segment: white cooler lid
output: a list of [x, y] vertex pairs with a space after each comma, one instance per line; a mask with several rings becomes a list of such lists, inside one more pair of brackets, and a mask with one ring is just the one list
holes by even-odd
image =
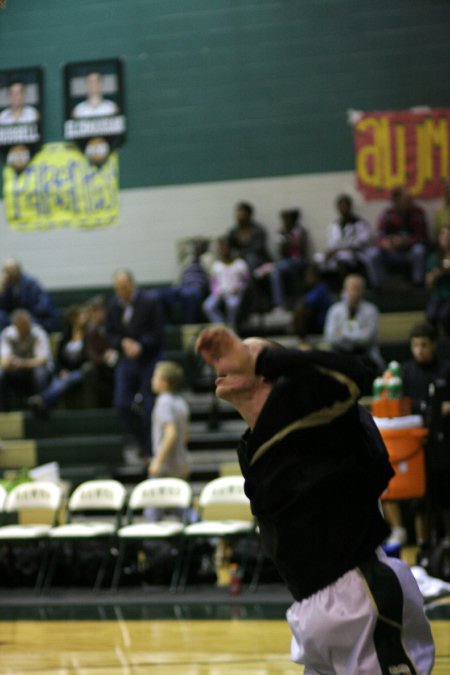
[[424, 426], [423, 419], [422, 415], [408, 415], [400, 417], [388, 418], [373, 417], [375, 423], [379, 429], [402, 429], [422, 427]]

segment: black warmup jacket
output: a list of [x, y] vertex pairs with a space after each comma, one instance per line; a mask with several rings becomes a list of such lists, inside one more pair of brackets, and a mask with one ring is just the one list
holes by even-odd
[[370, 415], [357, 402], [369, 373], [359, 358], [330, 352], [277, 349], [265, 349], [258, 355], [255, 372], [274, 382], [274, 387], [259, 416], [254, 429], [245, 433], [238, 449], [239, 462], [245, 479], [245, 490], [258, 523], [265, 552], [272, 560], [295, 599], [300, 601], [328, 585], [369, 557], [390, 532], [380, 512], [378, 500], [393, 474], [384, 444]]

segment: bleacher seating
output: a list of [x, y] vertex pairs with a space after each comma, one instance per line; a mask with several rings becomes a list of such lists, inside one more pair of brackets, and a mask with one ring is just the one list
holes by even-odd
[[[145, 460], [139, 457], [116, 411], [112, 409], [59, 409], [52, 412], [48, 419], [35, 418], [28, 410], [0, 414], [0, 437], [4, 445], [0, 452], [0, 471], [7, 475], [24, 467], [30, 468], [52, 461], [58, 462], [62, 479], [73, 485], [92, 478], [117, 478], [127, 483], [134, 484], [146, 477], [147, 468]], [[220, 475], [220, 464], [234, 461], [236, 443], [245, 426], [230, 406], [222, 402], [217, 402], [213, 394], [199, 394], [185, 392], [191, 408], [192, 420], [189, 445], [193, 461], [192, 480], [199, 490], [204, 482]]]
[[[146, 463], [133, 450], [132, 443], [115, 410], [92, 408], [82, 399], [79, 405], [70, 409], [60, 407], [51, 412], [49, 419], [37, 419], [25, 410], [0, 415], [0, 438], [4, 443], [4, 449], [0, 451], [0, 473], [54, 461], [60, 463], [61, 477], [75, 485], [90, 478], [113, 477], [134, 484], [146, 477]], [[195, 354], [193, 348], [196, 337], [202, 326], [171, 323], [166, 325], [165, 357], [181, 364], [186, 372], [186, 394], [191, 410], [190, 448], [193, 459], [192, 479], [198, 492], [204, 482], [220, 475], [222, 466], [232, 467], [236, 460], [235, 447], [245, 425], [231, 406], [216, 400], [213, 391], [213, 380], [209, 371]], [[380, 349], [386, 361], [394, 359], [402, 361], [410, 356], [408, 334], [412, 325], [422, 319], [427, 296], [425, 289], [408, 289], [393, 293], [368, 291], [366, 296], [380, 309]], [[275, 316], [269, 314], [249, 317], [242, 334], [264, 334], [281, 339], [291, 346], [296, 345], [296, 336], [292, 334], [291, 314], [286, 312]], [[99, 292], [109, 299], [113, 291], [111, 286], [54, 290], [50, 293], [60, 316], [69, 304], [85, 302]], [[448, 350], [448, 341], [444, 340], [441, 350]]]
[[[25, 467], [30, 468], [50, 462], [58, 462], [61, 479], [71, 491], [84, 481], [96, 479], [115, 479], [126, 485], [128, 492], [147, 476], [147, 463], [139, 454], [115, 410], [91, 407], [82, 397], [79, 402], [67, 401], [51, 412], [47, 419], [36, 418], [27, 410], [19, 410], [9, 413], [0, 413], [0, 436], [3, 446], [0, 450], [0, 477], [8, 477]], [[194, 465], [190, 480], [195, 499], [199, 496], [206, 483], [218, 477], [237, 473], [239, 469], [236, 454], [237, 443], [246, 425], [230, 405], [215, 398], [213, 380], [210, 371], [195, 354], [193, 347], [202, 325], [184, 325], [174, 322], [166, 325], [165, 358], [176, 361], [182, 365], [186, 375], [186, 388], [183, 393], [189, 404], [191, 415], [189, 447]], [[378, 306], [380, 313], [379, 341], [382, 354], [387, 362], [393, 359], [403, 361], [410, 357], [408, 335], [413, 323], [423, 320], [427, 294], [425, 290], [411, 289], [394, 293], [375, 293], [369, 290], [367, 297]], [[296, 346], [298, 338], [292, 333], [291, 312], [251, 315], [241, 329], [242, 335], [264, 334], [279, 340], [288, 346]], [[107, 299], [112, 293], [112, 287], [52, 291], [52, 296], [60, 316], [68, 305], [85, 301], [101, 292]], [[439, 350], [450, 355], [450, 339], [441, 339]], [[56, 344], [57, 334], [52, 340]]]

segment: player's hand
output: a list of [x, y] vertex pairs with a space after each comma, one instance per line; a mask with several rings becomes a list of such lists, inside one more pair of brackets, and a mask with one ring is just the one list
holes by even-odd
[[446, 416], [450, 414], [450, 401], [443, 401], [441, 407], [441, 414], [444, 416]]
[[196, 341], [196, 352], [204, 359], [206, 363], [214, 368], [217, 372], [225, 370], [229, 372], [251, 372], [254, 368], [255, 358], [248, 346], [232, 331], [220, 326], [204, 329]]

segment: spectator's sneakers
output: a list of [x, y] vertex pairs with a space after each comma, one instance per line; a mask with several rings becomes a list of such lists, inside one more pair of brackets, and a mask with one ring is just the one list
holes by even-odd
[[416, 557], [416, 565], [420, 566], [427, 570], [428, 570], [430, 563], [431, 547], [427, 544], [421, 544], [417, 552]]
[[401, 527], [393, 527], [390, 535], [385, 542], [387, 546], [396, 545], [403, 545], [407, 543], [407, 532], [405, 528]]

